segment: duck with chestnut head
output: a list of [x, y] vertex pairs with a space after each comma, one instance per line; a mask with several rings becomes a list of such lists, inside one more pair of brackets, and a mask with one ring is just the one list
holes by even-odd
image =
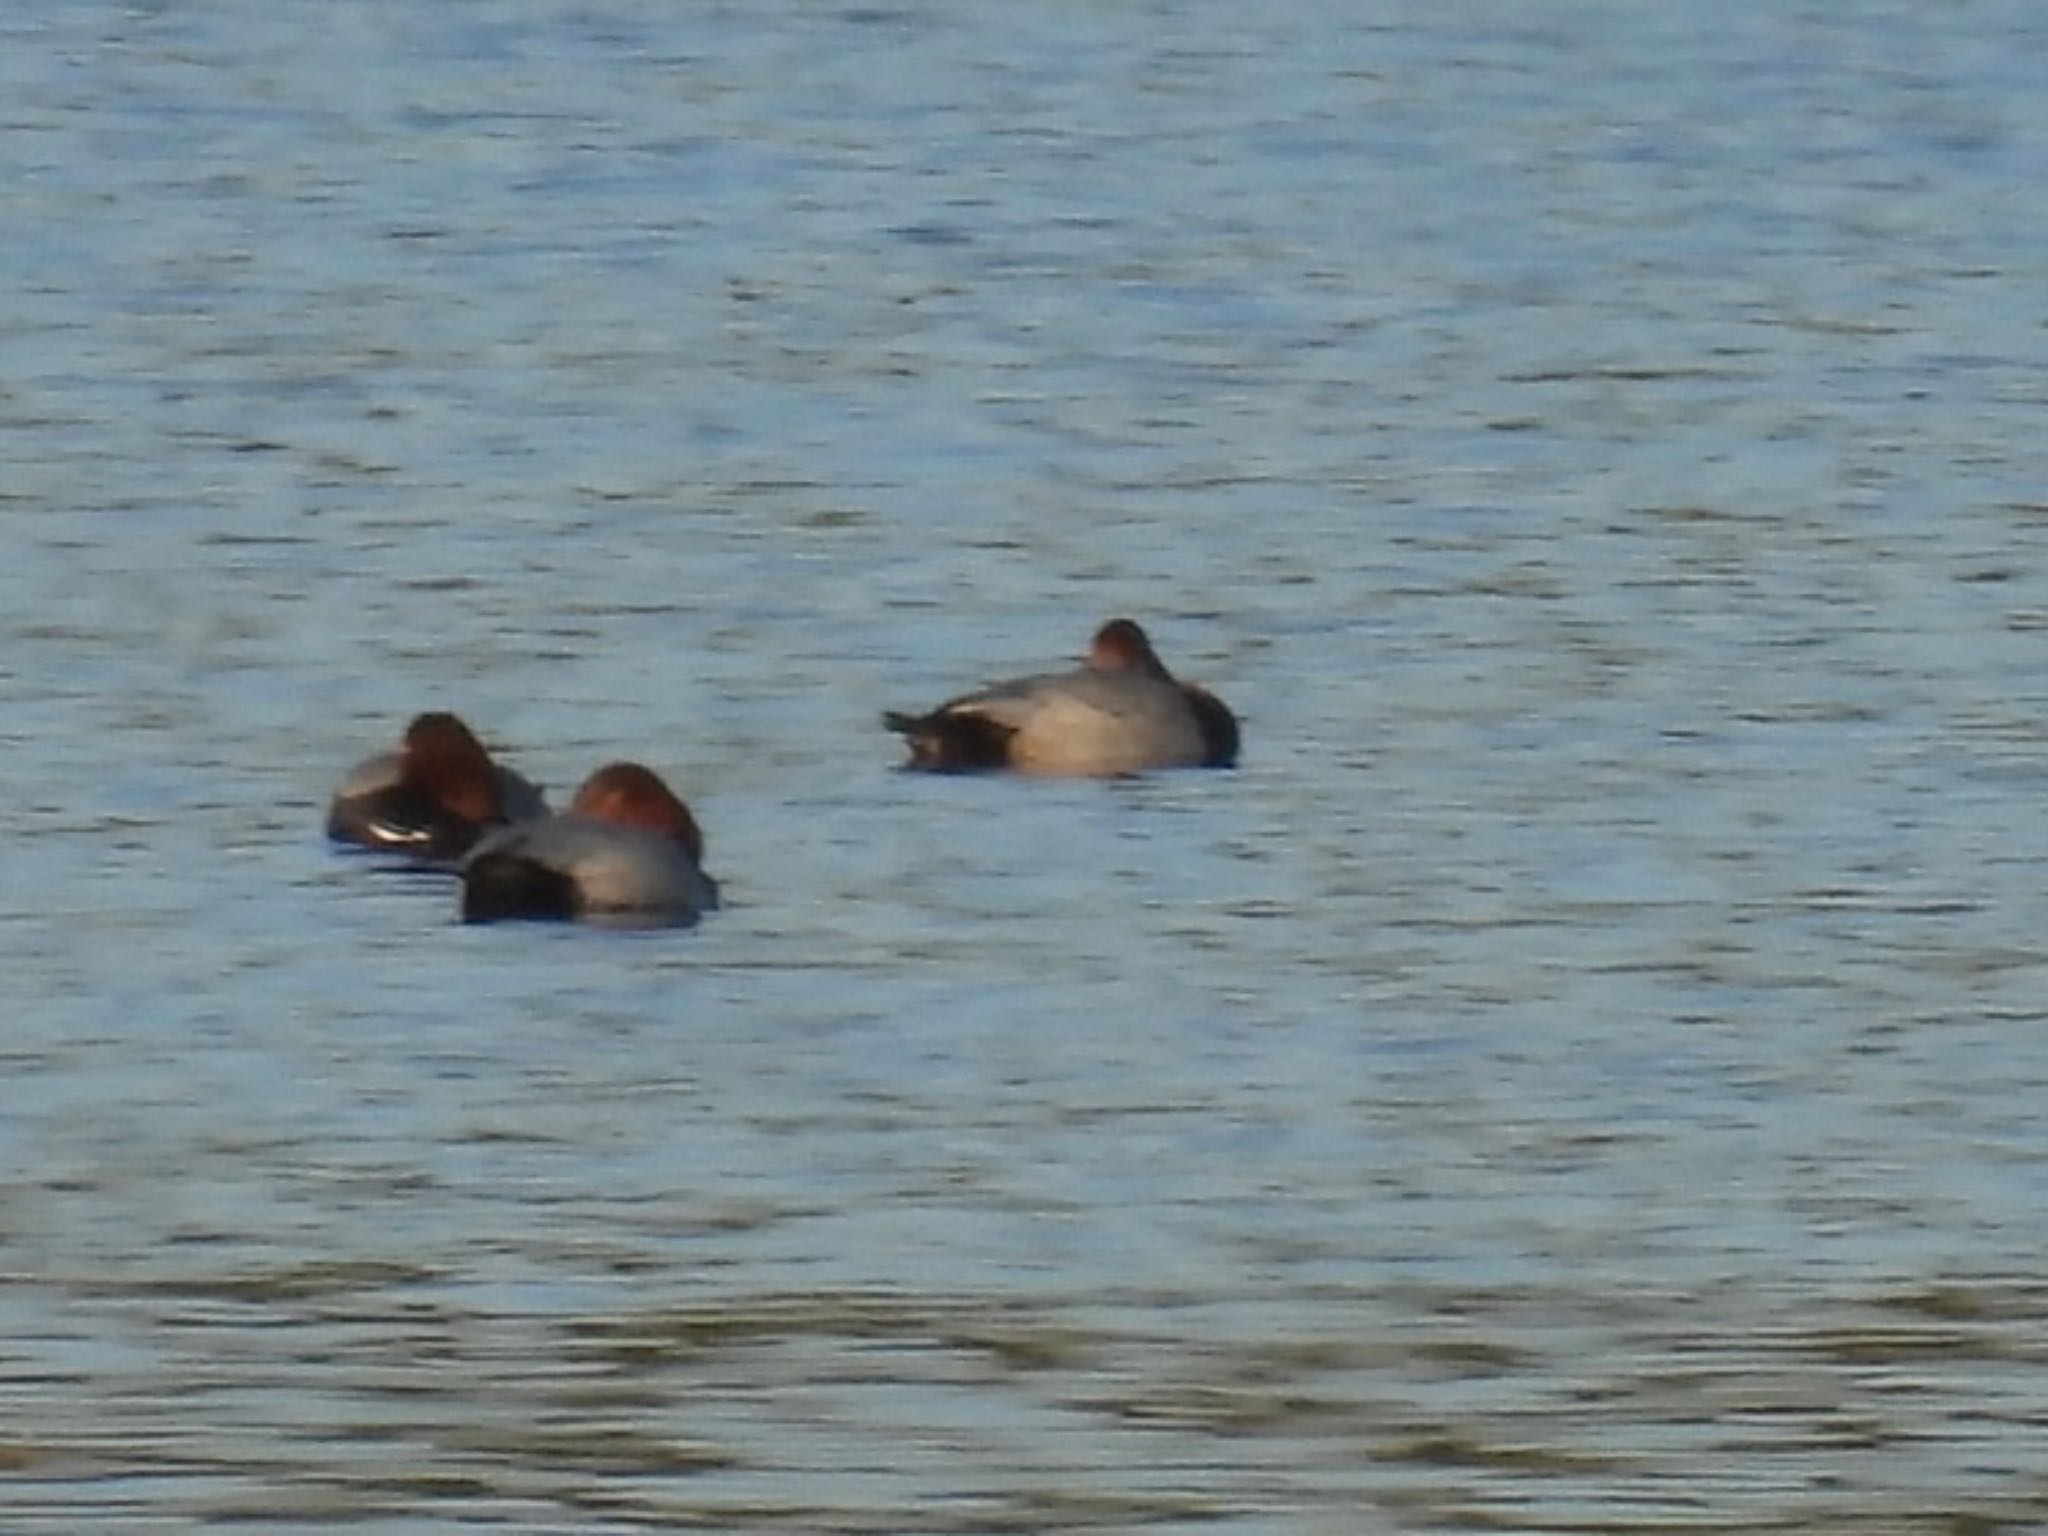
[[421, 713], [411, 721], [397, 750], [368, 757], [351, 769], [332, 796], [326, 819], [327, 836], [337, 842], [438, 862], [457, 859], [491, 828], [548, 814], [541, 791], [521, 775], [496, 763], [466, 723], [450, 712]]
[[938, 772], [1005, 770], [1038, 775], [1117, 776], [1175, 767], [1233, 767], [1240, 751], [1236, 717], [1211, 691], [1176, 679], [1161, 661], [1142, 627], [1125, 617], [1101, 625], [1080, 665], [1071, 671], [1021, 677], [954, 698], [923, 714], [885, 713], [884, 724], [906, 738], [910, 754], [906, 768]]
[[637, 762], [616, 762], [600, 769], [582, 784], [565, 814], [505, 827], [479, 842], [462, 864], [461, 915], [465, 921], [588, 919], [671, 925], [688, 924], [719, 905], [718, 885], [701, 867], [705, 841], [693, 814], [656, 773]]

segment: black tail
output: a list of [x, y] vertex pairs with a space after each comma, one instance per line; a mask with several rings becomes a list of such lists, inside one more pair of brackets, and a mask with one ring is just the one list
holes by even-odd
[[461, 914], [463, 922], [480, 923], [507, 920], [567, 920], [578, 916], [580, 906], [575, 885], [568, 875], [514, 852], [485, 852], [465, 866]]
[[934, 772], [974, 772], [1008, 767], [1012, 730], [982, 715], [941, 709], [919, 717], [891, 710], [882, 716], [885, 727], [906, 737], [910, 751], [909, 768]]

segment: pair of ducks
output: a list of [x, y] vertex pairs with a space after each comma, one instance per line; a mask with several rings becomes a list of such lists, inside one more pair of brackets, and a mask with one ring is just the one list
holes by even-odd
[[564, 815], [551, 815], [540, 790], [517, 772], [496, 763], [462, 720], [449, 712], [419, 714], [410, 724], [397, 751], [367, 758], [348, 773], [330, 803], [326, 831], [332, 840], [405, 855], [425, 865], [453, 866], [462, 878], [462, 920], [614, 918], [686, 925], [719, 905], [718, 884], [702, 870], [703, 834], [687, 807], [652, 770], [636, 762], [613, 762], [585, 779]]
[[[398, 751], [368, 758], [347, 775], [330, 804], [326, 830], [331, 839], [456, 867], [462, 879], [461, 917], [466, 921], [603, 918], [686, 925], [719, 905], [718, 885], [703, 869], [704, 835], [687, 807], [652, 770], [636, 762], [613, 762], [582, 783], [565, 814], [552, 816], [538, 787], [494, 761], [467, 726], [451, 713], [428, 713], [413, 719]], [[1078, 669], [1011, 680], [951, 700], [924, 714], [885, 713], [884, 723], [908, 743], [907, 768], [935, 772], [1014, 771], [1036, 775], [1121, 776], [1165, 767], [1234, 767], [1240, 746], [1236, 718], [1215, 694], [1171, 676], [1137, 622], [1117, 618], [1100, 627]]]

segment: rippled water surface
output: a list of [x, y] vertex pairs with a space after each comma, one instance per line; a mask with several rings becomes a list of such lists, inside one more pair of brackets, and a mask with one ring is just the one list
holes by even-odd
[[[2038, 1529], [2048, 1505], [2048, 683], [2047, 18], [2034, 3], [1150, 4], [91, 4], [28, 0], [1, 19], [0, 721], [8, 778], [0, 936], [0, 1526], [22, 1533], [191, 1529], [880, 1532], [1994, 1532]], [[330, 853], [318, 818], [336, 776], [424, 707], [454, 707], [558, 795], [607, 757], [645, 757], [698, 808], [730, 909], [686, 934], [459, 927], [447, 883]], [[1243, 769], [1106, 785], [907, 777], [876, 714], [1071, 656], [1110, 613], [1129, 613], [1245, 718]]]

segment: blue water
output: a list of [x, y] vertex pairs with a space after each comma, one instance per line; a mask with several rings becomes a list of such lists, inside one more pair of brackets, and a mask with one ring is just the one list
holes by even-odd
[[[0, 722], [9, 780], [0, 922], [0, 1526], [22, 1533], [148, 1530], [980, 1532], [1995, 1532], [2036, 1528], [2048, 1503], [2048, 1071], [2041, 936], [2048, 862], [2048, 326], [2043, 325], [2048, 14], [2011, 3], [1390, 5], [582, 5], [44, 3], [1, 18]], [[730, 907], [687, 934], [459, 927], [449, 886], [328, 851], [320, 811], [339, 773], [425, 707], [455, 708], [558, 797], [602, 760], [642, 757], [692, 801]], [[1244, 768], [1103, 786], [903, 776], [876, 715], [1067, 659], [1119, 612], [1244, 718]]]

